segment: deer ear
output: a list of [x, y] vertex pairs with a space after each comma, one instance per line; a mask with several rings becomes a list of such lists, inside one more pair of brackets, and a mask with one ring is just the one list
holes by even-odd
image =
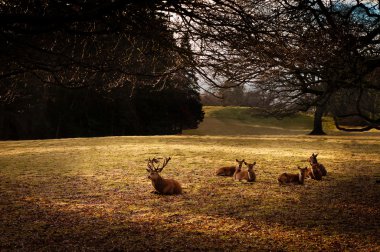
[[256, 162], [254, 162], [253, 165], [256, 165]]
[[237, 160], [236, 158], [236, 162], [239, 162], [238, 158]]
[[244, 164], [247, 165], [247, 162], [244, 161]]
[[245, 159], [243, 159], [242, 162], [245, 162]]
[[313, 156], [317, 157], [319, 153], [317, 153]]

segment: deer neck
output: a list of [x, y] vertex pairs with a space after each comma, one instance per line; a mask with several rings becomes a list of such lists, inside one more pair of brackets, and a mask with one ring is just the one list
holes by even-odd
[[312, 172], [314, 176], [314, 169], [315, 169], [319, 168], [319, 164], [318, 163], [314, 163], [313, 165], [312, 163]]
[[300, 171], [299, 174], [299, 182], [300, 184], [304, 184], [304, 180], [305, 178], [304, 173], [303, 175]]
[[312, 164], [312, 168], [310, 169], [311, 171], [312, 176], [315, 177], [314, 171], [315, 167], [315, 164]]
[[163, 189], [164, 185], [164, 179], [160, 176], [159, 175], [156, 179], [152, 180], [153, 185], [156, 190], [161, 191]]
[[243, 165], [238, 165], [236, 168], [237, 173], [238, 172], [241, 172], [242, 166]]
[[249, 180], [253, 179], [254, 174], [253, 170], [248, 170], [248, 178]]

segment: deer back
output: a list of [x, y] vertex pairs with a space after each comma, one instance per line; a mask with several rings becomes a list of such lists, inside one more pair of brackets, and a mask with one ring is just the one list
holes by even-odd
[[217, 169], [216, 174], [218, 176], [233, 176], [234, 172], [235, 174], [236, 168], [235, 166], [230, 166], [228, 167], [222, 167]]
[[280, 184], [287, 184], [291, 183], [298, 184], [300, 180], [299, 179], [299, 174], [291, 174], [284, 172], [286, 173], [282, 173], [278, 178], [279, 185]]
[[165, 179], [161, 177], [161, 179], [159, 180], [152, 180], [153, 187], [161, 194], [167, 195], [180, 194], [182, 193], [182, 188], [179, 182], [173, 179]]
[[304, 184], [304, 182], [308, 169], [307, 167], [303, 168], [298, 167], [300, 173], [296, 174], [282, 173], [278, 178], [279, 185], [280, 184]]

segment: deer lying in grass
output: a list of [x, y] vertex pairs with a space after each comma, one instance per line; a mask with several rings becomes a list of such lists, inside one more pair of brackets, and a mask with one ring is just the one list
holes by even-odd
[[246, 182], [255, 182], [256, 180], [256, 175], [253, 169], [256, 164], [256, 162], [250, 163], [244, 162], [244, 163], [247, 167], [248, 168], [245, 174], [243, 170], [244, 176], [243, 180], [244, 179], [248, 181]]
[[[255, 167], [256, 162], [250, 164], [248, 163], [243, 159], [242, 161], [237, 160], [237, 161], [239, 164], [233, 176], [234, 180], [239, 180], [237, 181], [245, 180], [248, 182], [253, 182], [256, 180], [256, 176], [253, 170], [254, 165]], [[248, 170], [246, 171], [242, 171], [242, 163], [244, 163], [248, 168]]]
[[312, 153], [312, 154], [309, 159], [308, 161], [310, 162], [311, 166], [319, 169], [321, 174], [321, 176], [325, 176], [327, 175], [327, 171], [324, 165], [319, 163], [318, 163], [317, 159], [318, 153], [316, 154]]
[[159, 163], [159, 159], [158, 158], [148, 159], [147, 170], [149, 173], [148, 177], [152, 182], [153, 187], [156, 189], [157, 193], [167, 195], [180, 194], [182, 193], [182, 189], [180, 183], [173, 179], [165, 179], [159, 174], [168, 163], [171, 159], [170, 156], [169, 158], [165, 158], [162, 164], [162, 167], [155, 167], [154, 163]]
[[322, 180], [322, 173], [317, 164], [313, 164], [311, 168], [308, 168], [306, 176], [306, 178], [310, 178], [316, 180]]
[[303, 168], [300, 168], [298, 165], [299, 173], [300, 174], [294, 174], [284, 173], [279, 176], [278, 179], [279, 184], [288, 184], [290, 183], [295, 184], [299, 184], [303, 185], [308, 169], [307, 167]]
[[[218, 176], [233, 176], [236, 170], [236, 166], [229, 166], [225, 167], [222, 167], [217, 169], [216, 174]], [[237, 158], [236, 161], [238, 163], [238, 167], [240, 167], [240, 170], [242, 165], [244, 161], [245, 160], [239, 161]]]

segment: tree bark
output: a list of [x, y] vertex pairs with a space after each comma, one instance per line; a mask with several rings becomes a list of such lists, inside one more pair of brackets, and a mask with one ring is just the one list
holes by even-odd
[[313, 130], [308, 134], [311, 135], [326, 135], [326, 134], [323, 130], [322, 118], [325, 111], [325, 106], [323, 105], [321, 106], [317, 106], [314, 115], [314, 119]]

